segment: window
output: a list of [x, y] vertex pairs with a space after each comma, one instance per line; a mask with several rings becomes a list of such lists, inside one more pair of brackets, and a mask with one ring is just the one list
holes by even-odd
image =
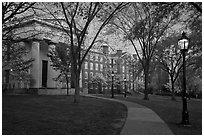
[[93, 63], [91, 61], [90, 66], [90, 70], [93, 70]]
[[112, 59], [109, 59], [109, 63], [111, 64], [112, 63]]
[[114, 85], [114, 89], [117, 89], [117, 87], [118, 86]]
[[85, 62], [85, 69], [88, 69], [88, 62]]
[[96, 63], [95, 66], [95, 70], [99, 71], [98, 70], [98, 63]]
[[122, 66], [122, 72], [125, 72], [125, 66]]
[[90, 60], [93, 60], [93, 55], [90, 55]]
[[103, 62], [103, 57], [100, 57], [100, 62]]
[[84, 78], [87, 79], [88, 79], [88, 72], [85, 72], [84, 74]]
[[98, 55], [95, 56], [95, 61], [98, 61]]
[[100, 64], [100, 71], [103, 71], [103, 64]]
[[90, 59], [90, 55], [87, 55], [86, 58], [86, 60], [89, 60]]
[[88, 83], [86, 81], [84, 84], [85, 87], [83, 88], [88, 88]]
[[101, 58], [99, 55], [98, 58], [99, 63]]
[[93, 78], [93, 72], [90, 72], [90, 78]]
[[116, 60], [114, 58], [113, 60], [113, 64], [116, 64]]
[[89, 85], [90, 89], [93, 89], [93, 84], [91, 82]]
[[121, 61], [121, 64], [124, 64], [124, 59], [119, 60]]
[[125, 69], [127, 69], [124, 71], [128, 72], [129, 70], [129, 69], [127, 65]]

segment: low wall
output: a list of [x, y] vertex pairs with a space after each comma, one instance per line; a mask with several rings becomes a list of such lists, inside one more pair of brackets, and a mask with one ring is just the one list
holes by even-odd
[[[63, 89], [51, 88], [32, 88], [28, 89], [9, 89], [2, 93], [5, 94], [28, 94], [43, 95], [67, 95], [67, 89]], [[75, 93], [75, 89], [73, 88], [71, 89], [69, 89], [68, 94], [69, 95], [74, 95]], [[88, 94], [88, 90], [86, 89], [80, 89], [80, 93], [87, 94]]]
[[47, 89], [43, 88], [45, 89], [38, 89], [38, 95], [67, 95], [67, 89]]

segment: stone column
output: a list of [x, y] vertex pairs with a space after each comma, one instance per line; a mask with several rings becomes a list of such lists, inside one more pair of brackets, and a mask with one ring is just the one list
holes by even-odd
[[40, 88], [40, 70], [41, 72], [40, 65], [40, 43], [37, 41], [33, 41], [32, 44], [31, 51], [31, 55], [34, 60], [32, 64], [31, 71], [31, 75], [32, 73], [33, 78], [35, 81], [31, 88]]

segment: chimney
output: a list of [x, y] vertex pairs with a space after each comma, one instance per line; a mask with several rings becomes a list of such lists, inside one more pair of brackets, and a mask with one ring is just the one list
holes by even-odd
[[122, 56], [122, 50], [117, 50], [117, 53], [116, 53], [119, 57]]
[[109, 52], [108, 48], [110, 48], [106, 45], [102, 45], [103, 49], [103, 54], [108, 54]]

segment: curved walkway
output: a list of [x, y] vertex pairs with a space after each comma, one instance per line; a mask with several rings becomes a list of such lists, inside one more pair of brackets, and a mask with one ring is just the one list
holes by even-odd
[[126, 121], [123, 128], [121, 132], [121, 135], [173, 135], [173, 133], [166, 124], [155, 112], [148, 108], [139, 104], [126, 101], [123, 101], [115, 99], [99, 97], [91, 95], [86, 95], [84, 96], [92, 97], [109, 100], [120, 102], [126, 105], [128, 109], [128, 113]]

